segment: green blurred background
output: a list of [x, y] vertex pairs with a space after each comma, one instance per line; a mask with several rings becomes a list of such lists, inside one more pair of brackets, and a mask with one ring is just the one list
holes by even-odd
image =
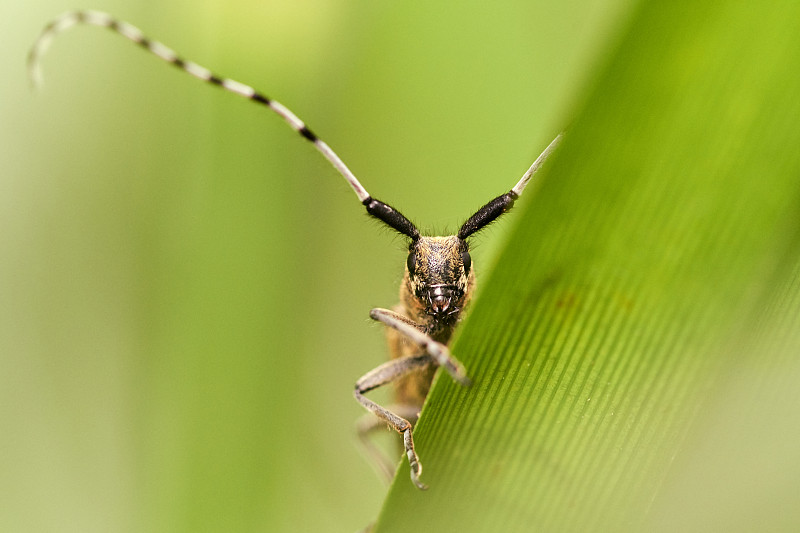
[[[351, 190], [323, 158], [273, 115], [237, 97], [199, 83], [102, 28], [81, 27], [59, 37], [44, 60], [45, 89], [36, 95], [29, 89], [24, 62], [28, 48], [46, 22], [77, 5], [66, 1], [6, 2], [0, 12], [2, 35], [0, 225], [0, 531], [353, 531], [376, 517], [386, 489], [356, 447], [353, 427], [362, 410], [351, 397], [353, 381], [386, 357], [381, 329], [367, 318], [370, 307], [394, 305], [404, 257], [403, 241], [367, 219]], [[255, 86], [290, 107], [338, 152], [373, 195], [392, 204], [432, 233], [452, 230], [481, 204], [510, 187], [560, 128], [627, 17], [629, 1], [385, 2], [362, 0], [225, 2], [219, 1], [130, 2], [99, 0], [88, 7], [112, 13], [213, 71]], [[478, 275], [488, 272], [511, 218], [479, 236], [474, 257]]]

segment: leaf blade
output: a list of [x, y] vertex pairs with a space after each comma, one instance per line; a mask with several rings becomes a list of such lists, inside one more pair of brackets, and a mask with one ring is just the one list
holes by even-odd
[[444, 527], [461, 531], [612, 530], [639, 528], [698, 412], [726, 362], [733, 335], [752, 318], [752, 309], [779, 284], [778, 267], [796, 260], [798, 197], [795, 177], [800, 175], [797, 82], [789, 73], [800, 68], [799, 44], [790, 23], [800, 15], [796, 7], [776, 5], [753, 12], [744, 4], [694, 6], [689, 2], [642, 6], [616, 54], [596, 82], [559, 152], [554, 155], [538, 192], [519, 216], [519, 224], [454, 345], [477, 385], [466, 391], [444, 379], [437, 381], [416, 433], [431, 491], [417, 495], [407, 481], [407, 467], [402, 467], [384, 508], [378, 530]]

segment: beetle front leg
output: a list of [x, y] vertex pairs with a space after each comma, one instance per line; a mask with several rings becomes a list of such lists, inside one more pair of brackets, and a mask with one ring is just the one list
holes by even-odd
[[445, 368], [454, 380], [465, 386], [469, 386], [471, 383], [462, 364], [451, 354], [447, 346], [433, 339], [421, 330], [419, 326], [412, 320], [396, 312], [386, 309], [376, 308], [371, 310], [370, 317], [396, 330], [431, 355], [437, 365]]

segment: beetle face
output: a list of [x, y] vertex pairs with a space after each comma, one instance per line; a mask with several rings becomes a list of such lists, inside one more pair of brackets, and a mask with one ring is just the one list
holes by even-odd
[[466, 241], [454, 236], [447, 237], [421, 237], [410, 245], [406, 266], [406, 285], [416, 301], [416, 307], [435, 320], [449, 321], [457, 318], [467, 301], [472, 281], [471, 274], [471, 259]]

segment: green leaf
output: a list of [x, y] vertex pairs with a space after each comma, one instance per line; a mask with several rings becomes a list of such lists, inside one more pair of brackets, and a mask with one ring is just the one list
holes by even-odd
[[[752, 530], [755, 516], [760, 530], [800, 528], [800, 505], [783, 505], [796, 498], [800, 468], [797, 404], [800, 306], [797, 269], [800, 246], [800, 31], [799, 3], [697, 2], [645, 2], [633, 17], [615, 52], [589, 88], [563, 143], [516, 212], [516, 228], [452, 347], [475, 381], [471, 388], [461, 388], [444, 375], [437, 379], [417, 428], [416, 439], [430, 491], [418, 492], [408, 480], [408, 465], [402, 464], [377, 524], [376, 531], [613, 531], [658, 528], [665, 530]], [[766, 450], [775, 453], [766, 470], [743, 468]], [[749, 499], [754, 477], [769, 499]], [[706, 496], [685, 514], [687, 495]]]

